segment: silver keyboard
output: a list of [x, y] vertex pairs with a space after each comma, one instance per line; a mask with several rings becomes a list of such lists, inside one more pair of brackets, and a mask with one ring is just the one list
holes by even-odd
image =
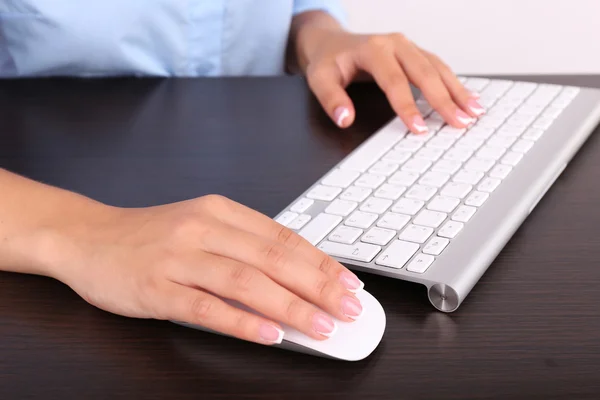
[[275, 217], [279, 223], [297, 232], [308, 241], [350, 268], [427, 285], [430, 302], [440, 311], [449, 312], [456, 310], [497, 255], [562, 171], [600, 120], [600, 92], [592, 89], [479, 78], [460, 78], [467, 88], [480, 93], [480, 102], [488, 111], [469, 129], [457, 129], [447, 125], [422, 97], [416, 97], [417, 104], [429, 128], [426, 135], [413, 135], [397, 117], [372, 136]]

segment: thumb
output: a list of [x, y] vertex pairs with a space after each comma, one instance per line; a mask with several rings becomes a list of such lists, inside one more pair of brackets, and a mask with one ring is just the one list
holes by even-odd
[[330, 66], [321, 66], [307, 71], [307, 80], [310, 88], [326, 112], [337, 126], [343, 128], [347, 128], [354, 122], [355, 116], [355, 112], [353, 104], [344, 87], [342, 74], [334, 64]]

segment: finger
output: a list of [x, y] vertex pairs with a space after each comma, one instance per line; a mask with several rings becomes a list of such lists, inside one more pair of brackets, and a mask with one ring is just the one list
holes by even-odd
[[325, 64], [310, 68], [307, 72], [307, 80], [310, 88], [324, 109], [333, 121], [337, 125], [341, 128], [349, 127], [353, 122], [355, 118], [355, 114], [354, 107], [350, 98], [345, 90], [345, 86], [341, 72], [336, 64]]
[[279, 344], [283, 338], [283, 331], [280, 325], [270, 320], [239, 309], [228, 304], [216, 297], [205, 292], [175, 283], [169, 283], [160, 290], [160, 295], [157, 299], [160, 314], [166, 319], [198, 325], [220, 333], [253, 342], [266, 345]]
[[371, 45], [366, 47], [362, 52], [358, 52], [357, 62], [359, 67], [370, 73], [375, 81], [385, 94], [392, 108], [399, 117], [411, 131], [416, 134], [421, 134], [427, 132], [428, 128], [424, 121], [422, 116], [417, 107], [407, 78], [395, 57], [393, 49], [385, 46], [386, 42], [379, 43], [377, 39], [372, 39]]
[[[299, 256], [278, 243], [226, 225], [222, 225], [214, 228], [212, 233], [202, 239], [200, 246], [201, 250], [224, 257], [230, 258], [244, 264], [252, 266], [282, 286], [309, 302], [315, 305], [339, 319], [348, 322], [359, 317], [363, 309], [359, 301], [345, 288], [339, 280], [331, 278]], [[235, 242], [235, 246], [230, 245]]]
[[437, 56], [431, 53], [421, 49], [421, 51], [438, 71], [443, 82], [448, 89], [455, 102], [465, 111], [473, 117], [479, 117], [485, 113], [485, 108], [477, 101], [479, 95], [468, 90], [464, 86], [448, 65], [447, 65]]
[[[269, 318], [292, 327], [305, 334], [316, 339], [325, 339], [335, 333], [335, 322], [331, 317], [316, 307], [275, 282], [256, 268], [225, 257], [204, 253], [198, 258], [180, 266], [176, 272], [178, 282], [189, 286], [198, 287], [219, 296], [237, 301]], [[202, 264], [202, 268], [196, 268], [197, 264]]]
[[352, 292], [358, 292], [364, 288], [364, 284], [355, 274], [338, 262], [314, 246], [298, 234], [278, 223], [264, 214], [224, 197], [211, 198], [213, 205], [210, 201], [205, 205], [209, 211], [214, 213], [215, 217], [222, 222], [235, 228], [249, 232], [280, 244], [289, 249], [296, 255], [306, 260], [312, 267], [316, 268], [334, 280], [339, 280], [346, 289]]
[[474, 122], [473, 118], [462, 110], [454, 101], [451, 95], [443, 81], [438, 71], [416, 46], [410, 41], [401, 36], [396, 37], [396, 54], [398, 61], [414, 85], [419, 88], [428, 102], [445, 120], [449, 124], [455, 127], [462, 128], [466, 127]]

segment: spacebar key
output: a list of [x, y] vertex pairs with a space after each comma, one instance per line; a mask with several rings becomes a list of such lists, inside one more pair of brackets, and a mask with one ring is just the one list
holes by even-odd
[[306, 225], [298, 234], [315, 246], [329, 234], [336, 226], [340, 224], [343, 218], [338, 216], [330, 215], [332, 214], [321, 213]]
[[340, 168], [353, 171], [364, 172], [369, 168], [392, 148], [398, 141], [404, 137], [404, 133], [402, 129], [398, 130], [394, 125], [385, 128], [372, 136], [352, 153], [340, 164]]
[[319, 249], [331, 256], [339, 257], [364, 262], [371, 262], [376, 255], [381, 251], [381, 247], [360, 242], [352, 245], [330, 242], [326, 241], [319, 245]]

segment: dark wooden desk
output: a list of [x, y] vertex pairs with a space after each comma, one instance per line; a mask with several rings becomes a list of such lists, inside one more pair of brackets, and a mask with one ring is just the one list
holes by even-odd
[[[0, 398], [163, 399], [257, 399], [494, 398], [513, 399], [598, 398], [600, 394], [600, 211], [600, 139], [594, 134], [454, 315], [444, 315], [433, 310], [422, 287], [400, 281], [362, 274], [368, 290], [380, 300], [387, 312], [388, 328], [379, 349], [368, 359], [357, 363], [342, 363], [263, 347], [191, 330], [166, 322], [127, 319], [103, 312], [88, 305], [60, 282], [39, 277], [0, 273]], [[142, 206], [175, 201], [218, 192], [272, 216], [393, 115], [383, 97], [373, 86], [363, 85], [351, 88], [359, 110], [358, 124], [347, 132], [339, 132], [325, 117], [298, 78], [271, 79], [185, 80], [36, 81], [0, 82], [0, 166], [27, 176], [76, 191], [116, 206]], [[600, 86], [600, 77], [562, 77], [541, 80]]]

